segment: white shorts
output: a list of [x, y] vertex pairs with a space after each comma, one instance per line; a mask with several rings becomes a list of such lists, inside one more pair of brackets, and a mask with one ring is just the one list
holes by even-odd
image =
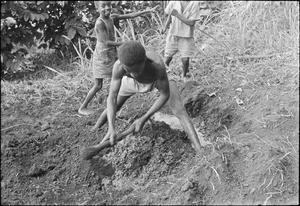
[[125, 76], [122, 79], [121, 88], [120, 86], [119, 95], [122, 96], [131, 96], [137, 93], [144, 93], [152, 91], [156, 88], [156, 82], [155, 82], [148, 84], [143, 84], [138, 82], [132, 78]]
[[194, 37], [180, 37], [168, 34], [166, 39], [165, 56], [166, 57], [173, 57], [179, 50], [181, 57], [181, 58], [192, 57], [194, 56], [195, 50], [195, 44]]

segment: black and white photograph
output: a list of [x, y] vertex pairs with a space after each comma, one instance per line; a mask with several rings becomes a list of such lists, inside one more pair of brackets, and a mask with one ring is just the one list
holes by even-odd
[[1, 1], [1, 205], [299, 205], [299, 1]]

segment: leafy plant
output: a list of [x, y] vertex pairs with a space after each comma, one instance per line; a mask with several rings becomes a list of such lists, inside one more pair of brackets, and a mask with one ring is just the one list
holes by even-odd
[[[33, 52], [42, 48], [59, 50], [63, 57], [73, 59], [73, 56], [78, 54], [75, 48], [80, 46], [84, 51], [88, 46], [81, 42], [86, 38], [88, 33], [93, 30], [94, 24], [99, 15], [96, 9], [93, 1], [1, 1], [1, 76], [11, 73], [15, 73], [22, 70], [31, 70], [36, 66], [29, 62]], [[116, 27], [122, 32], [131, 31], [125, 35], [133, 37], [144, 32], [150, 27], [149, 15], [144, 17], [134, 19], [129, 22], [115, 22]], [[149, 7], [153, 7], [159, 4], [163, 5], [163, 2], [141, 1], [113, 1], [113, 5], [114, 11], [119, 13], [132, 12], [143, 10]], [[91, 56], [90, 48], [87, 56]]]
[[[62, 47], [70, 45], [70, 40], [86, 37], [86, 30], [92, 27], [92, 19], [95, 13], [94, 4], [90, 1], [83, 2], [81, 1], [1, 1], [1, 73], [15, 72], [18, 70], [23, 69], [26, 67], [22, 62], [28, 57], [27, 55], [32, 47], [41, 48], [62, 49]], [[63, 38], [63, 34], [69, 37], [69, 39]], [[85, 16], [85, 23], [83, 20]]]

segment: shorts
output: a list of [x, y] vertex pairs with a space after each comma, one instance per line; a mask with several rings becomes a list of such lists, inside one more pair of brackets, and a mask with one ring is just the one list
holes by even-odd
[[132, 78], [125, 76], [123, 76], [121, 86], [119, 91], [119, 95], [122, 96], [131, 96], [137, 93], [146, 93], [152, 91], [156, 88], [156, 81], [152, 83], [148, 84], [146, 84], [140, 83], [135, 80]]
[[182, 58], [193, 57], [195, 52], [195, 44], [194, 37], [180, 37], [169, 34], [168, 33], [166, 40], [165, 53], [165, 57], [173, 57], [179, 50], [181, 57]]
[[95, 79], [100, 78], [102, 79], [106, 77], [111, 78], [112, 74], [113, 65], [117, 59], [117, 51], [115, 47], [107, 47], [107, 46], [103, 44], [97, 43], [93, 56], [92, 65], [93, 76]]

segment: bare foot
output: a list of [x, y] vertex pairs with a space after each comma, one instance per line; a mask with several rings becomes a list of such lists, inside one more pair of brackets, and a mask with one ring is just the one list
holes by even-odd
[[94, 111], [87, 109], [79, 109], [78, 112], [79, 114], [84, 115], [90, 115], [94, 113]]
[[92, 132], [96, 131], [98, 128], [99, 127], [94, 126], [89, 130]]
[[185, 77], [182, 78], [182, 79], [184, 83], [188, 82], [189, 80], [189, 78]]
[[187, 75], [183, 76], [182, 77], [183, 82], [186, 82], [190, 80], [191, 76], [190, 74], [185, 74]]

